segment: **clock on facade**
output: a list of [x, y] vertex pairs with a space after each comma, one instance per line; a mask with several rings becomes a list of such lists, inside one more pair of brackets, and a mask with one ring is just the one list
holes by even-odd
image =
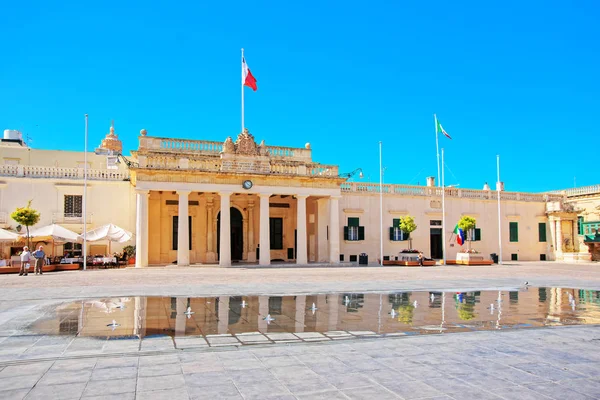
[[252, 181], [248, 180], [245, 180], [243, 183], [243, 188], [247, 190], [252, 188], [253, 184]]

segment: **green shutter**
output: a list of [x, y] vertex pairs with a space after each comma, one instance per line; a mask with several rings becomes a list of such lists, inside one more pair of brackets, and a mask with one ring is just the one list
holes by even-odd
[[479, 228], [475, 228], [474, 236], [474, 240], [477, 241], [481, 241], [481, 229]]
[[540, 223], [538, 224], [539, 232], [539, 242], [546, 242], [546, 223]]
[[581, 216], [579, 216], [577, 220], [578, 228], [578, 234], [580, 235], [584, 235], [583, 226], [584, 218]]
[[348, 220], [348, 226], [353, 227], [358, 227], [359, 225], [359, 218], [353, 217], [349, 217]]
[[393, 225], [391, 226], [395, 227], [399, 227], [400, 223], [400, 219], [393, 219]]
[[344, 240], [348, 240], [348, 232], [349, 230], [348, 226], [344, 226]]
[[518, 242], [518, 222], [510, 222], [509, 225], [509, 231], [510, 235], [509, 240], [511, 242]]
[[394, 239], [394, 227], [390, 227], [389, 230], [389, 238], [392, 242]]
[[358, 229], [358, 240], [364, 240], [365, 232], [364, 233], [364, 228], [363, 226], [359, 226]]

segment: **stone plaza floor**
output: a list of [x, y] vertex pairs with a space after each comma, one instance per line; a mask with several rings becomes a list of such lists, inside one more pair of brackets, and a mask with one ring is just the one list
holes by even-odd
[[342, 334], [313, 342], [283, 343], [286, 336], [279, 336], [281, 343], [242, 345], [230, 345], [228, 335], [222, 335], [223, 346], [210, 347], [195, 338], [172, 338], [163, 336], [110, 340], [68, 335], [34, 334], [23, 328], [57, 304], [92, 298], [128, 296], [187, 296], [298, 295], [311, 293], [372, 292], [407, 290], [459, 291], [520, 288], [525, 280], [534, 286], [577, 288], [600, 291], [600, 264], [523, 263], [487, 267], [464, 267], [454, 266], [423, 268], [384, 267], [278, 267], [260, 268], [247, 266], [222, 269], [213, 267], [163, 268], [63, 272], [38, 276], [0, 276], [0, 399], [307, 399], [581, 399], [600, 398], [600, 330], [598, 325], [565, 326], [529, 329], [380, 337], [357, 334]]

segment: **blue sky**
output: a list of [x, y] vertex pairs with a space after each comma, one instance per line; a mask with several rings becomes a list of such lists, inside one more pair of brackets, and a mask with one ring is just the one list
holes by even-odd
[[446, 154], [446, 183], [474, 189], [496, 180], [496, 153], [501, 155], [501, 174], [507, 190], [540, 191], [570, 187], [599, 183], [586, 149], [596, 146], [600, 85], [597, 72], [600, 59], [600, 43], [597, 29], [600, 7], [595, 1], [438, 1], [404, 2], [395, 1], [217, 2], [106, 2], [99, 3], [66, 1], [51, 5], [41, 2], [13, 2], [3, 5], [2, 58], [0, 65], [0, 129], [19, 129], [33, 139], [32, 147], [83, 150], [84, 114], [90, 114], [90, 150], [97, 146], [113, 121], [126, 150], [136, 149], [139, 129], [146, 128], [150, 135], [221, 141], [240, 132], [240, 47], [245, 47], [247, 63], [258, 81], [258, 92], [246, 88], [246, 125], [259, 141], [265, 138], [266, 144], [299, 147], [310, 141], [315, 162], [340, 165], [342, 173], [361, 167], [372, 182], [379, 179], [379, 140], [383, 142], [384, 181], [389, 183], [424, 184], [426, 176], [437, 174], [433, 112], [454, 140], [439, 137]]

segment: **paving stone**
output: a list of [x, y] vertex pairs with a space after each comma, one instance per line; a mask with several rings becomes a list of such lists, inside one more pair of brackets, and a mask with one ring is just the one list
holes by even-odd
[[187, 389], [189, 395], [192, 400], [208, 399], [231, 400], [244, 399], [238, 390], [238, 389], [231, 381], [226, 383], [217, 383], [214, 385], [208, 387], [202, 386], [188, 386]]
[[291, 333], [269, 333], [265, 335], [271, 340], [276, 341], [291, 341], [298, 340], [297, 336]]
[[146, 392], [141, 392], [137, 394], [136, 399], [139, 400], [187, 400], [190, 398], [188, 392], [186, 388], [177, 388], [179, 389], [158, 390]]
[[178, 374], [176, 375], [166, 375], [159, 377], [142, 377], [138, 378], [137, 385], [137, 392], [153, 391], [158, 390], [174, 389], [182, 387], [186, 383], [182, 374]]
[[600, 380], [594, 379], [574, 379], [560, 382], [559, 384], [566, 387], [570, 388], [580, 393], [585, 394], [589, 396], [596, 397], [600, 394]]
[[69, 370], [68, 372], [53, 370], [51, 369], [40, 379], [37, 385], [39, 386], [44, 385], [56, 385], [61, 384], [87, 382], [90, 378], [93, 371], [89, 369], [86, 369], [78, 371], [74, 370]]
[[552, 382], [545, 383], [526, 385], [527, 388], [537, 393], [539, 393], [549, 397], [550, 398], [555, 399], [584, 400], [588, 400], [594, 398], [583, 394], [576, 391], [572, 388], [563, 386], [559, 384]]
[[393, 393], [394, 393], [407, 400], [421, 398], [438, 396], [445, 394], [423, 382], [415, 381], [411, 381], [405, 382], [397, 381], [395, 382], [385, 382], [380, 384]]
[[256, 400], [268, 398], [272, 398], [284, 396], [287, 396], [291, 394], [287, 388], [279, 382], [274, 381], [258, 382], [252, 384], [248, 384], [237, 386], [240, 393], [244, 399], [252, 400]]
[[179, 364], [179, 357], [174, 354], [170, 355], [150, 356], [139, 356], [139, 362], [138, 367], [141, 368], [148, 366], [151, 366], [167, 364]]
[[136, 378], [138, 373], [137, 367], [114, 367], [112, 368], [96, 368], [92, 371], [91, 380], [95, 381], [98, 380], [110, 380], [117, 379]]
[[300, 400], [346, 400], [350, 398], [342, 392], [337, 390], [335, 391], [330, 391], [314, 393], [299, 394], [295, 396]]
[[97, 362], [94, 369], [114, 368], [127, 367], [132, 367], [137, 368], [138, 364], [138, 357], [117, 357], [113, 358], [98, 358]]
[[291, 356], [273, 356], [271, 357], [265, 357], [260, 359], [260, 361], [264, 366], [268, 368], [288, 366], [300, 366], [301, 362], [295, 357]]
[[123, 393], [107, 395], [95, 396], [84, 396], [83, 395], [82, 400], [133, 400], [136, 398], [135, 393], [131, 392], [129, 393]]
[[15, 376], [0, 378], [0, 391], [7, 391], [17, 389], [29, 389], [33, 387], [40, 378], [39, 375], [24, 375], [20, 376]]
[[140, 377], [150, 377], [154, 376], [159, 377], [165, 375], [175, 375], [182, 374], [182, 369], [180, 363], [174, 363], [172, 364], [144, 365], [139, 368], [138, 375]]
[[207, 340], [210, 346], [226, 346], [237, 345], [241, 345], [240, 341], [234, 337], [207, 337]]
[[366, 387], [346, 390], [342, 391], [348, 398], [355, 400], [371, 400], [375, 399], [379, 400], [398, 399], [399, 397], [393, 393], [380, 386], [369, 386], [371, 387]]
[[104, 396], [116, 394], [136, 392], [136, 378], [128, 378], [126, 379], [115, 379], [108, 381], [90, 381], [85, 389], [84, 396]]
[[30, 391], [30, 389], [17, 389], [15, 390], [11, 390], [3, 391], [5, 390], [0, 391], [0, 397], [4, 400], [21, 400], [25, 398]]
[[261, 334], [257, 334], [259, 335], [236, 335], [237, 339], [240, 340], [243, 344], [270, 343], [270, 340], [265, 336]]
[[41, 362], [31, 363], [20, 365], [11, 365], [7, 366], [0, 371], [0, 379], [7, 377], [22, 376], [26, 374], [31, 375], [39, 374], [39, 378], [52, 366], [53, 362]]
[[230, 375], [220, 371], [218, 372], [205, 372], [188, 374], [184, 374], [184, 378], [185, 382], [188, 387], [192, 386], [203, 387], [219, 385], [232, 383], [232, 379]]
[[50, 369], [50, 371], [61, 371], [65, 372], [70, 371], [74, 371], [91, 370], [95, 367], [97, 360], [96, 358], [83, 358], [85, 359], [62, 360], [58, 360], [54, 363]]
[[323, 334], [316, 332], [298, 332], [294, 333], [294, 335], [301, 339], [312, 339], [325, 338]]
[[87, 383], [72, 383], [70, 384], [66, 384], [42, 386], [37, 386], [31, 390], [27, 396], [27, 400], [45, 400], [49, 399], [56, 400], [63, 400], [80, 399]]
[[501, 397], [505, 399], [533, 400], [548, 400], [548, 397], [538, 392], [531, 390], [526, 387], [520, 386], [512, 386], [514, 387], [498, 388], [493, 390], [494, 394]]

